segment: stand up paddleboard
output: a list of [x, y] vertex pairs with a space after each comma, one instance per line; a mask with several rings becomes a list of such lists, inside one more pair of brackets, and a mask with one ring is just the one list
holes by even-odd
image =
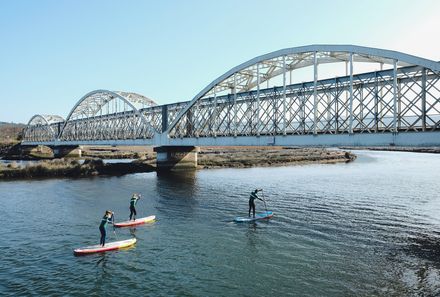
[[269, 219], [273, 216], [273, 212], [271, 211], [264, 211], [266, 212], [259, 213], [255, 215], [255, 218], [251, 217], [237, 217], [233, 220], [236, 222], [253, 222], [259, 220]]
[[155, 215], [150, 216], [141, 218], [131, 221], [127, 221], [116, 223], [115, 222], [114, 227], [120, 228], [123, 227], [130, 227], [140, 225], [147, 223], [152, 222], [156, 219]]
[[117, 250], [123, 248], [129, 247], [135, 244], [136, 242], [136, 238], [132, 238], [126, 240], [106, 243], [104, 247], [100, 245], [96, 245], [80, 248], [74, 250], [74, 254], [77, 255], [84, 255], [96, 253], [100, 253], [113, 250]]

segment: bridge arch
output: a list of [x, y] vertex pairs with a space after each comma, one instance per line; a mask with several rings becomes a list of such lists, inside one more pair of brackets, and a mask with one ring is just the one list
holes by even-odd
[[[310, 45], [280, 50], [256, 57], [231, 69], [213, 81], [198, 93], [175, 118], [166, 132], [171, 138], [225, 135], [224, 136], [250, 135], [287, 133], [296, 134], [318, 133], [326, 124], [320, 122], [324, 109], [335, 109], [324, 105], [322, 96], [332, 97], [328, 93], [322, 92], [323, 87], [317, 80], [318, 65], [324, 64], [345, 62], [350, 71], [345, 80], [335, 78], [335, 85], [339, 85], [348, 94], [346, 102], [339, 101], [340, 105], [346, 105], [345, 109], [346, 117], [343, 122], [344, 132], [353, 133], [353, 128], [365, 126], [360, 120], [365, 116], [354, 114], [363, 101], [356, 98], [359, 86], [366, 83], [373, 83], [374, 78], [380, 85], [381, 104], [385, 105], [379, 117], [384, 117], [376, 121], [391, 132], [398, 131], [399, 83], [404, 77], [415, 80], [421, 89], [418, 97], [432, 96], [425, 107], [420, 107], [418, 112], [407, 101], [404, 108], [414, 109], [407, 113], [415, 119], [409, 119], [408, 129], [426, 128], [426, 121], [431, 122], [433, 128], [437, 128], [440, 123], [436, 117], [421, 118], [430, 110], [440, 114], [440, 100], [438, 81], [440, 70], [440, 63], [430, 60], [396, 51], [351, 45]], [[297, 94], [293, 95], [294, 91], [286, 95], [286, 73], [313, 66], [313, 81], [303, 83], [302, 90], [297, 85]], [[268, 112], [270, 101], [263, 107], [259, 98], [263, 83], [276, 78], [280, 81], [278, 88], [274, 87], [273, 93], [280, 92], [279, 103], [274, 103], [274, 111]], [[371, 75], [368, 79], [353, 73], [354, 62], [373, 63], [392, 66], [388, 69]], [[306, 98], [305, 103], [291, 102], [285, 103], [300, 93], [301, 91]], [[286, 130], [295, 120], [304, 132], [300, 133], [296, 126]], [[305, 105], [302, 111], [289, 109], [291, 106]], [[247, 97], [247, 104], [235, 104], [243, 97]], [[255, 118], [265, 117], [262, 123], [253, 123]], [[275, 125], [275, 128], [263, 130], [265, 126]], [[426, 76], [433, 78], [426, 86]], [[299, 113], [310, 113], [300, 119]], [[372, 118], [377, 117], [373, 111], [368, 116]], [[405, 68], [410, 70], [401, 70], [402, 75], [398, 77], [398, 71]], [[331, 116], [338, 118], [342, 115], [336, 113]], [[219, 106], [229, 105], [228, 110]], [[337, 86], [330, 92], [338, 92]], [[244, 92], [248, 96], [237, 96]], [[333, 133], [330, 128], [324, 132]], [[427, 87], [431, 87], [431, 92], [427, 91]], [[226, 116], [234, 118], [225, 120]], [[420, 74], [416, 78], [414, 73]]]
[[143, 114], [141, 109], [155, 106], [157, 105], [153, 100], [137, 93], [104, 90], [100, 89], [88, 93], [79, 100], [71, 110], [59, 135], [59, 140], [63, 141], [76, 140], [74, 141], [103, 140], [147, 139], [151, 139], [158, 131], [151, 125]]
[[61, 116], [55, 115], [35, 114], [29, 121], [24, 131], [23, 141], [27, 141], [31, 142], [36, 141], [52, 141], [56, 140], [61, 128], [64, 123], [64, 120]]

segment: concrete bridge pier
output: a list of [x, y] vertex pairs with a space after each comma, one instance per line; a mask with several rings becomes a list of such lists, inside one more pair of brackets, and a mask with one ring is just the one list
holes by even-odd
[[82, 147], [80, 146], [53, 146], [52, 148], [54, 156], [54, 158], [81, 158], [82, 156]]
[[200, 151], [199, 147], [189, 146], [162, 146], [158, 147], [155, 147], [153, 151], [157, 153], [156, 159], [157, 171], [166, 171], [191, 170], [195, 170], [197, 167], [197, 156]]

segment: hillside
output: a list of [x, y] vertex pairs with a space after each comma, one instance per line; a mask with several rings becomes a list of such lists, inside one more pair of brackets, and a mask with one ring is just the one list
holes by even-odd
[[18, 139], [21, 135], [22, 131], [25, 127], [27, 125], [18, 123], [13, 123], [1, 122], [0, 120], [0, 141], [4, 142], [5, 141], [14, 141]]

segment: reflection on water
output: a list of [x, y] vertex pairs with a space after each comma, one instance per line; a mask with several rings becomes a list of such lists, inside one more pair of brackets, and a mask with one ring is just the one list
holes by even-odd
[[[81, 295], [224, 296], [440, 296], [440, 238], [439, 155], [386, 152], [355, 152], [359, 156], [355, 163], [290, 167], [208, 170], [157, 175], [153, 173], [135, 174], [118, 177], [99, 177], [88, 179], [67, 179], [28, 181], [9, 181], [0, 183], [0, 215], [2, 219], [0, 249], [0, 294], [23, 295]], [[130, 198], [133, 191], [144, 194], [138, 204], [138, 217], [156, 214], [157, 222], [133, 228], [121, 228], [116, 231], [119, 240], [135, 237], [139, 240], [131, 249], [84, 257], [72, 257], [73, 248], [98, 243], [99, 237], [98, 226], [104, 210], [113, 209], [118, 220], [128, 219]], [[274, 211], [274, 219], [246, 224], [231, 223], [235, 216], [247, 216], [249, 192], [263, 187], [268, 209]], [[257, 202], [257, 212], [266, 209], [261, 202]], [[110, 228], [109, 241], [117, 239]]]
[[176, 171], [178, 172], [158, 172], [157, 175], [157, 185], [159, 189], [162, 184], [166, 186], [171, 184], [171, 187], [178, 188], [180, 184], [185, 186], [185, 189], [188, 185], [191, 188], [193, 188], [196, 182], [196, 171], [180, 171], [182, 172]]
[[105, 268], [106, 260], [106, 253], [98, 254], [100, 255], [100, 259], [99, 257], [98, 260], [96, 263], [97, 266], [101, 265], [102, 268]]
[[185, 216], [192, 213], [197, 205], [197, 201], [195, 199], [195, 193], [197, 188], [196, 183], [196, 174], [193, 170], [188, 172], [183, 172], [161, 173], [157, 175], [157, 180], [155, 185], [155, 189], [160, 198], [159, 203], [160, 204], [159, 209], [165, 212], [179, 216]]

